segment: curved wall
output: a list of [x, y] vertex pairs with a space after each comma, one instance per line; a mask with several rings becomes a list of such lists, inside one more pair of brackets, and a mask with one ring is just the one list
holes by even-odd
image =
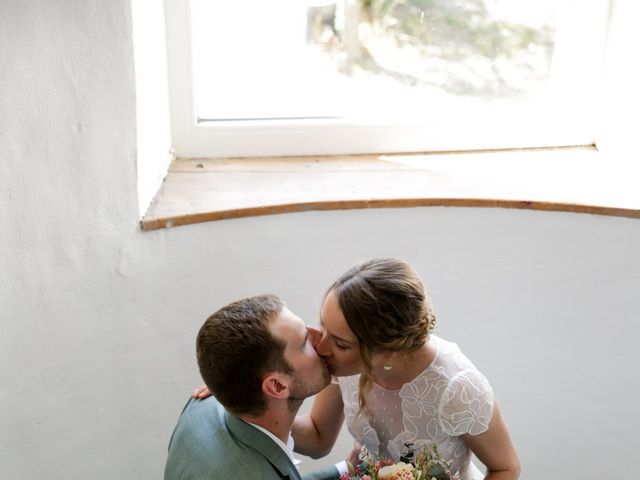
[[[640, 222], [632, 219], [575, 214], [476, 208], [426, 208], [299, 213], [223, 221], [144, 233], [139, 229], [135, 174], [135, 105], [129, 2], [3, 2], [0, 18], [0, 107], [0, 372], [0, 464], [3, 478], [161, 478], [169, 437], [190, 390], [199, 383], [193, 349], [195, 333], [206, 316], [225, 303], [242, 296], [271, 290], [284, 296], [293, 310], [310, 322], [316, 321], [321, 294], [331, 280], [354, 262], [375, 255], [400, 255], [415, 265], [429, 287], [440, 320], [442, 336], [456, 341], [492, 382], [521, 456], [525, 479], [551, 475], [572, 478], [625, 477], [640, 439], [634, 413], [640, 389], [634, 370], [639, 361], [636, 340], [640, 333], [637, 309], [640, 280]], [[345, 436], [331, 457], [339, 459], [349, 446]]]

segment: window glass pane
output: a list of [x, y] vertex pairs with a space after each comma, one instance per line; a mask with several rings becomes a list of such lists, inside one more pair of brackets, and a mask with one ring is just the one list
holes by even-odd
[[556, 0], [342, 0], [335, 2], [323, 0], [193, 0], [191, 9], [195, 110], [200, 120], [286, 119], [293, 118], [348, 118], [366, 121], [437, 122], [479, 115], [510, 109], [521, 114], [525, 108], [535, 109], [550, 91], [557, 24]]

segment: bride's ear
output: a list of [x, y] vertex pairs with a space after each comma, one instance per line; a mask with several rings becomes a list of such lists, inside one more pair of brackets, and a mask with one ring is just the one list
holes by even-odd
[[262, 391], [267, 397], [277, 399], [288, 399], [290, 392], [290, 378], [288, 375], [278, 372], [272, 372], [265, 376], [262, 382]]

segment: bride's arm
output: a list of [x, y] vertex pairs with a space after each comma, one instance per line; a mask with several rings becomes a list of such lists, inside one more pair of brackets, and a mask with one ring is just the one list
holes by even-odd
[[291, 433], [295, 441], [295, 452], [314, 458], [319, 458], [328, 454], [335, 443], [344, 419], [343, 404], [339, 385], [332, 383], [316, 395], [310, 414], [299, 414], [294, 420]]
[[494, 406], [492, 418], [486, 431], [478, 435], [474, 435], [466, 434], [462, 436], [465, 443], [473, 452], [476, 456], [487, 468], [487, 474], [484, 480], [514, 480], [518, 478], [520, 473], [520, 465], [517, 453], [511, 441], [508, 430], [496, 403]]

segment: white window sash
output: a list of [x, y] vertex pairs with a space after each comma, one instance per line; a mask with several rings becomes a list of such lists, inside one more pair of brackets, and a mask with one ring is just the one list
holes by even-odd
[[594, 144], [596, 112], [594, 99], [599, 88], [605, 43], [609, 0], [559, 0], [561, 11], [552, 68], [551, 86], [556, 95], [547, 105], [540, 105], [538, 112], [519, 119], [516, 113], [502, 112], [500, 122], [487, 122], [480, 118], [463, 118], [455, 112], [428, 112], [419, 123], [387, 123], [382, 119], [363, 118], [198, 122], [194, 112], [189, 0], [165, 0], [172, 139], [175, 155], [181, 157], [227, 157], [317, 155], [373, 153], [472, 150]]

